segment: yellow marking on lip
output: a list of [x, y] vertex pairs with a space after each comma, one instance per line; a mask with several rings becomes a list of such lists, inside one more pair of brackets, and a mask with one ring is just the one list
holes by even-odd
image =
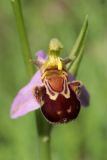
[[67, 110], [68, 113], [71, 113], [71, 105]]
[[65, 78], [69, 75], [68, 74], [66, 71], [62, 70], [57, 70], [55, 67], [54, 69], [46, 70], [41, 76], [42, 81], [44, 78], [54, 75], [55, 74], [56, 74], [64, 78]]
[[57, 110], [57, 115], [61, 115], [62, 113], [63, 112], [59, 110], [58, 112]]

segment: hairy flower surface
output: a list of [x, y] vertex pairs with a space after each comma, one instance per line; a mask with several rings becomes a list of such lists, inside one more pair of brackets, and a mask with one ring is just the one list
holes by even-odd
[[63, 59], [59, 57], [60, 51], [63, 47], [61, 43], [56, 39], [52, 39], [50, 42], [49, 47], [49, 52], [47, 56], [43, 51], [36, 52], [36, 60], [32, 61], [35, 64], [39, 67], [39, 69], [32, 78], [30, 82], [23, 88], [19, 91], [14, 100], [12, 104], [11, 111], [11, 118], [17, 118], [37, 109], [40, 108], [44, 116], [49, 122], [54, 123], [64, 123], [76, 118], [78, 116], [81, 106], [88, 106], [89, 104], [89, 94], [85, 87], [82, 83], [81, 81], [77, 81], [67, 70], [66, 64], [71, 62], [73, 60], [67, 59]]

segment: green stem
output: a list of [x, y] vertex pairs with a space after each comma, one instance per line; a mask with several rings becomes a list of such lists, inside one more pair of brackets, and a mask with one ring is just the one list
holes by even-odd
[[[33, 65], [28, 61], [31, 59], [32, 59], [30, 48], [30, 46], [28, 40], [24, 23], [24, 20], [22, 12], [20, 0], [11, 0], [13, 8], [15, 15], [17, 26], [19, 34], [21, 44], [22, 48], [23, 59], [24, 59], [25, 64], [26, 68], [29, 78], [34, 74], [34, 70]], [[49, 124], [44, 120], [43, 116], [41, 116], [40, 110], [39, 112], [36, 112], [36, 121], [35, 125], [37, 133], [37, 142], [36, 140], [37, 146], [37, 151], [39, 155], [38, 154], [37, 160], [49, 160], [51, 159], [50, 152], [50, 132], [51, 128]]]
[[50, 137], [46, 136], [42, 136], [44, 137], [40, 137], [39, 140], [39, 145], [41, 149], [40, 152], [41, 150], [40, 154], [40, 158], [39, 156], [40, 160], [50, 160], [51, 158], [50, 145]]
[[34, 70], [33, 66], [29, 63], [30, 59], [32, 59], [31, 53], [28, 40], [25, 27], [24, 22], [23, 15], [22, 13], [20, 0], [11, 0], [12, 5], [16, 20], [18, 30], [21, 44], [22, 49], [22, 53], [23, 57], [26, 67], [27, 72], [29, 77], [30, 77], [34, 74]]
[[38, 111], [37, 109], [36, 114], [36, 118], [38, 123], [37, 124], [39, 139], [38, 138], [39, 144], [39, 159], [42, 160], [51, 160], [51, 156], [50, 143], [51, 138], [50, 135], [51, 135], [51, 131], [52, 125], [50, 124], [46, 121], [44, 119], [39, 109]]

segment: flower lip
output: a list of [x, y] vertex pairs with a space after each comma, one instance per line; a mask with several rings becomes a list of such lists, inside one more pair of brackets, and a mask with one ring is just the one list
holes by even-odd
[[63, 95], [59, 94], [57, 98], [55, 99], [57, 100], [54, 100], [50, 99], [50, 98], [46, 93], [46, 91], [43, 98], [44, 102], [43, 106], [41, 108], [42, 112], [45, 117], [49, 122], [54, 124], [55, 123], [63, 123], [68, 122], [74, 119], [78, 116], [80, 109], [80, 103], [75, 94], [71, 89], [70, 92], [70, 98], [66, 99]]

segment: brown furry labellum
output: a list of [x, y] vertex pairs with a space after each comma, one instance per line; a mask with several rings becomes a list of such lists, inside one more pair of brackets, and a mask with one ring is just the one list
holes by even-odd
[[53, 70], [48, 70], [44, 72], [45, 76], [42, 77], [44, 77], [42, 80], [44, 85], [41, 87], [36, 87], [35, 90], [35, 94], [36, 98], [41, 104], [41, 110], [43, 114], [48, 121], [52, 123], [64, 123], [70, 121], [74, 119], [78, 116], [80, 109], [80, 103], [77, 97], [75, 90], [76, 87], [77, 89], [79, 85], [76, 81], [76, 83], [69, 82], [68, 80], [66, 71], [62, 70], [63, 71], [59, 71], [55, 69], [51, 69]]

